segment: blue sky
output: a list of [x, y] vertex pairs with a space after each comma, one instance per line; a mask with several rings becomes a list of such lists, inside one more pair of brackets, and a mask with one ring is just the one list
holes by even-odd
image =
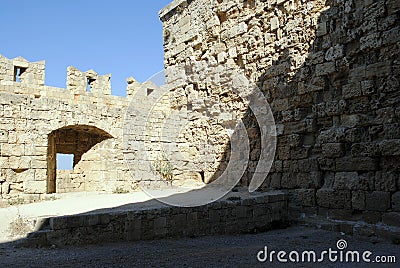
[[0, 54], [8, 58], [21, 56], [30, 61], [46, 60], [46, 85], [65, 88], [67, 66], [73, 66], [83, 71], [93, 69], [100, 74], [112, 73], [112, 95], [126, 96], [126, 78], [132, 76], [140, 82], [147, 80], [150, 76], [163, 69], [162, 25], [157, 12], [173, 0], [153, 0], [149, 1], [127, 0], [116, 0], [112, 1], [100, 0], [0, 0]]

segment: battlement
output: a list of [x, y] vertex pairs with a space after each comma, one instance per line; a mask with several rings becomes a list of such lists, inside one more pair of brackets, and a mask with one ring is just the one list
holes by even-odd
[[37, 86], [44, 86], [45, 74], [45, 61], [34, 62], [30, 62], [23, 58], [19, 57], [12, 59], [8, 59], [0, 54], [0, 85], [11, 85], [16, 82], [26, 85]]
[[[8, 59], [0, 54], [0, 91], [10, 91], [14, 93], [20, 94], [40, 96], [66, 97], [71, 96], [78, 96], [101, 97], [106, 98], [111, 95], [111, 74], [101, 75], [97, 74], [93, 69], [85, 72], [81, 71], [74, 67], [70, 66], [67, 69], [66, 88], [60, 88], [45, 86], [45, 61], [34, 62], [30, 62], [22, 57], [18, 57], [13, 59]], [[141, 84], [131, 77], [127, 78], [127, 98], [132, 97]], [[113, 96], [119, 99], [120, 97]]]

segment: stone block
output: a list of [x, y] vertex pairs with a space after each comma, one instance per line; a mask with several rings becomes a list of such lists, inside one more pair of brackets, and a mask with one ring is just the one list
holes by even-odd
[[303, 146], [304, 147], [298, 148], [292, 148], [290, 154], [290, 158], [293, 159], [307, 159], [309, 156], [312, 148]]
[[396, 156], [400, 155], [400, 139], [394, 139], [392, 140], [385, 140], [380, 143], [379, 144], [379, 150], [383, 156]]
[[344, 147], [343, 143], [326, 143], [322, 145], [322, 153], [325, 157], [334, 158], [342, 157], [344, 154]]
[[322, 189], [317, 190], [316, 197], [317, 205], [328, 208], [350, 208], [351, 206], [351, 192], [347, 190], [342, 190], [326, 189], [322, 188]]
[[381, 221], [382, 220], [381, 215], [383, 215], [379, 212], [375, 211], [363, 211], [362, 215], [362, 219], [366, 222], [368, 223], [375, 224]]
[[296, 174], [292, 174], [288, 173], [284, 172], [286, 173], [282, 173], [281, 186], [282, 188], [287, 189], [292, 189], [298, 187], [297, 183], [297, 179]]
[[332, 129], [322, 131], [320, 132], [318, 137], [317, 138], [317, 143], [323, 144], [324, 143], [337, 143], [345, 141], [345, 133], [346, 129], [344, 128], [330, 128]]
[[315, 190], [313, 189], [296, 189], [291, 195], [291, 202], [292, 202], [297, 205], [306, 206], [310, 206], [308, 207], [315, 206]]
[[46, 193], [47, 189], [47, 181], [24, 181], [24, 192], [28, 194], [42, 194]]
[[387, 225], [400, 227], [400, 212], [388, 212], [390, 213], [385, 213], [382, 215], [382, 219], [383, 223], [387, 224]]
[[6, 130], [0, 130], [0, 143], [7, 143], [8, 141], [8, 131]]
[[315, 70], [315, 75], [317, 76], [321, 76], [330, 74], [336, 71], [335, 63], [333, 62], [325, 62], [327, 63], [317, 64]]
[[296, 186], [302, 188], [310, 189], [311, 188], [320, 188], [322, 185], [322, 177], [320, 172], [315, 171], [315, 172], [306, 173], [300, 172], [295, 172], [293, 176], [296, 180]]
[[351, 154], [353, 157], [364, 156], [369, 156], [367, 157], [375, 156], [377, 155], [377, 151], [378, 151], [376, 144], [372, 143], [373, 142], [368, 143], [364, 142], [366, 143], [356, 143], [352, 144], [351, 149]]
[[342, 88], [342, 95], [344, 99], [350, 99], [348, 98], [358, 97], [362, 95], [362, 91], [359, 83], [352, 83], [350, 84], [344, 85]]
[[279, 28], [279, 18], [277, 17], [273, 17], [272, 19], [271, 17], [270, 23], [270, 27], [271, 31], [273, 31]]
[[394, 13], [400, 10], [400, 2], [396, 0], [389, 0], [385, 2], [387, 3], [386, 4], [389, 15], [390, 14]]
[[328, 212], [328, 217], [335, 220], [342, 220], [347, 221], [352, 219], [352, 210], [350, 209], [329, 209]]
[[2, 156], [23, 156], [24, 154], [24, 145], [22, 144], [14, 144], [2, 143], [4, 144], [0, 144], [1, 145], [0, 150], [0, 152]]
[[365, 205], [366, 207], [365, 200], [365, 191], [352, 191], [352, 208], [356, 210], [365, 210]]
[[327, 27], [326, 22], [322, 22], [318, 24], [317, 27], [317, 31], [316, 35], [318, 36], [322, 36], [327, 34]]
[[396, 184], [399, 177], [398, 173], [392, 172], [387, 172], [377, 171], [375, 177], [375, 190], [380, 191], [393, 192], [397, 190]]
[[154, 220], [154, 229], [161, 229], [166, 228], [167, 224], [166, 217], [159, 217]]
[[375, 158], [365, 157], [344, 157], [342, 158], [336, 159], [336, 171], [372, 171], [377, 170], [378, 166], [378, 162]]
[[67, 229], [69, 227], [68, 225], [67, 218], [69, 217], [64, 216], [62, 217], [58, 217], [50, 218], [49, 222], [50, 224], [50, 228], [53, 230]]
[[376, 48], [380, 46], [382, 42], [382, 40], [379, 33], [372, 33], [372, 34], [365, 36], [361, 37], [360, 40], [360, 48], [361, 50], [370, 49]]
[[325, 59], [328, 61], [330, 61], [338, 59], [342, 57], [343, 55], [344, 50], [343, 49], [343, 45], [337, 45], [328, 49], [325, 55]]
[[10, 157], [9, 158], [9, 167], [12, 169], [18, 170], [29, 169], [31, 166], [31, 158], [27, 156], [12, 156]]
[[269, 185], [270, 189], [277, 189], [281, 187], [281, 182], [282, 174], [280, 173], [272, 173], [274, 174], [269, 174], [270, 176], [270, 181]]
[[392, 209], [395, 211], [400, 211], [400, 191], [398, 191], [393, 194], [392, 195], [391, 201]]
[[387, 211], [390, 207], [390, 193], [388, 192], [378, 191], [375, 191], [371, 192], [367, 192], [366, 195], [366, 208], [367, 210], [378, 211], [382, 212]]
[[345, 127], [352, 128], [359, 126], [363, 124], [364, 124], [366, 119], [364, 115], [357, 114], [353, 114], [347, 115], [348, 114], [344, 114], [340, 116], [341, 125]]
[[322, 157], [318, 159], [318, 163], [320, 168], [320, 170], [325, 171], [334, 171], [335, 169], [335, 159], [323, 158]]
[[22, 170], [18, 172], [16, 172], [15, 177], [17, 182], [31, 181], [35, 180], [35, 170], [31, 169], [27, 169], [29, 170]]
[[373, 80], [365, 80], [361, 81], [361, 86], [362, 94], [365, 95], [370, 95], [374, 93], [375, 93], [375, 85]]
[[383, 62], [374, 63], [367, 66], [365, 70], [365, 77], [368, 78], [381, 77], [389, 76], [391, 73], [391, 65], [389, 61]]
[[100, 223], [100, 219], [99, 215], [95, 214], [90, 214], [92, 215], [88, 215], [82, 216], [83, 220], [83, 226], [94, 226], [99, 224]]
[[234, 37], [242, 34], [247, 32], [248, 27], [246, 23], [244, 22], [240, 22], [242, 23], [237, 24], [233, 27], [229, 28], [228, 33], [229, 38], [233, 38]]
[[341, 190], [345, 189], [346, 190], [372, 190], [374, 185], [374, 180], [373, 176], [368, 174], [366, 175], [360, 175], [359, 176], [357, 172], [336, 172], [333, 187], [335, 189]]

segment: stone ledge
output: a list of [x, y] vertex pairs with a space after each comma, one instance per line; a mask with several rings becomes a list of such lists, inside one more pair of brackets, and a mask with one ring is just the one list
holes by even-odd
[[159, 16], [161, 20], [168, 14], [179, 7], [180, 6], [188, 2], [185, 0], [174, 0], [173, 2], [169, 4], [165, 7], [159, 11]]
[[382, 240], [391, 241], [395, 241], [400, 239], [400, 227], [392, 226], [387, 225], [381, 222], [377, 224], [372, 224], [361, 221], [352, 221], [327, 219], [326, 217], [315, 216], [313, 217], [306, 217], [296, 221], [297, 224], [304, 226], [321, 229], [329, 231], [345, 233], [345, 234], [352, 235], [361, 239], [368, 240], [372, 242], [377, 242]]
[[152, 207], [133, 210], [113, 210], [50, 218], [47, 224], [37, 228], [37, 232], [30, 233], [27, 238], [20, 242], [22, 246], [53, 245], [61, 246], [122, 241], [132, 241], [179, 237], [187, 237], [209, 235], [227, 234], [250, 233], [269, 230], [278, 224], [287, 224], [287, 199], [286, 194], [279, 192], [272, 193], [260, 193], [239, 198], [230, 198], [202, 206], [189, 208], [185, 207], [170, 207], [162, 204], [158, 207]]

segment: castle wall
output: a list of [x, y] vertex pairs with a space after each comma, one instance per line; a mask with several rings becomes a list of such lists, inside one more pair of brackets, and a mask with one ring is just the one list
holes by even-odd
[[[111, 89], [109, 81], [109, 75], [99, 77], [94, 71], [82, 72], [72, 67], [68, 68], [67, 81], [74, 80], [79, 86], [72, 88], [73, 83], [69, 82], [66, 89], [44, 86], [44, 63], [30, 63], [21, 58], [10, 60], [0, 56], [0, 154], [0, 167], [1, 171], [0, 182], [0, 193], [3, 201], [19, 198], [27, 200], [38, 200], [48, 193], [58, 192], [95, 191], [106, 191], [111, 192], [120, 189], [127, 191], [135, 190], [136, 184], [124, 162], [122, 150], [123, 122], [125, 113], [130, 99], [110, 95]], [[55, 153], [63, 153], [74, 154], [74, 169], [70, 171], [58, 171], [60, 180], [56, 182], [57, 186], [50, 186], [52, 182], [50, 178], [55, 175]], [[15, 64], [26, 68], [24, 75], [29, 74], [29, 78], [15, 81], [13, 75]], [[94, 81], [91, 90], [87, 91], [88, 76]], [[75, 78], [80, 75], [81, 79]]]
[[[388, 224], [399, 226], [400, 212], [400, 153], [399, 62], [400, 30], [399, 21], [400, 6], [396, 0], [365, 1], [357, 0], [352, 1], [238, 0], [194, 1], [176, 0], [160, 12], [164, 30], [165, 63], [167, 70], [175, 70], [167, 79], [172, 86], [171, 95], [176, 107], [192, 107], [190, 133], [202, 133], [205, 124], [195, 124], [201, 120], [208, 120], [211, 130], [222, 126], [217, 120], [209, 120], [207, 113], [197, 107], [203, 105], [217, 119], [224, 111], [216, 106], [215, 102], [231, 107], [244, 120], [250, 139], [251, 151], [249, 165], [242, 179], [243, 184], [248, 185], [260, 157], [261, 141], [259, 128], [251, 114], [243, 112], [237, 96], [211, 84], [221, 77], [216, 72], [205, 74], [199, 66], [216, 66], [220, 65], [238, 67], [260, 88], [271, 107], [275, 120], [278, 138], [275, 158], [272, 168], [263, 185], [263, 189], [282, 189], [289, 193], [290, 215], [295, 218], [305, 215], [318, 215], [334, 219]], [[229, 147], [227, 138], [218, 138], [225, 147]], [[195, 142], [195, 137], [187, 137], [189, 144]], [[196, 81], [192, 78], [194, 73], [199, 74]], [[219, 168], [212, 168], [208, 177]], [[217, 154], [224, 153], [223, 145]], [[183, 77], [183, 83], [176, 82]], [[208, 138], [217, 137], [213, 133]]]

